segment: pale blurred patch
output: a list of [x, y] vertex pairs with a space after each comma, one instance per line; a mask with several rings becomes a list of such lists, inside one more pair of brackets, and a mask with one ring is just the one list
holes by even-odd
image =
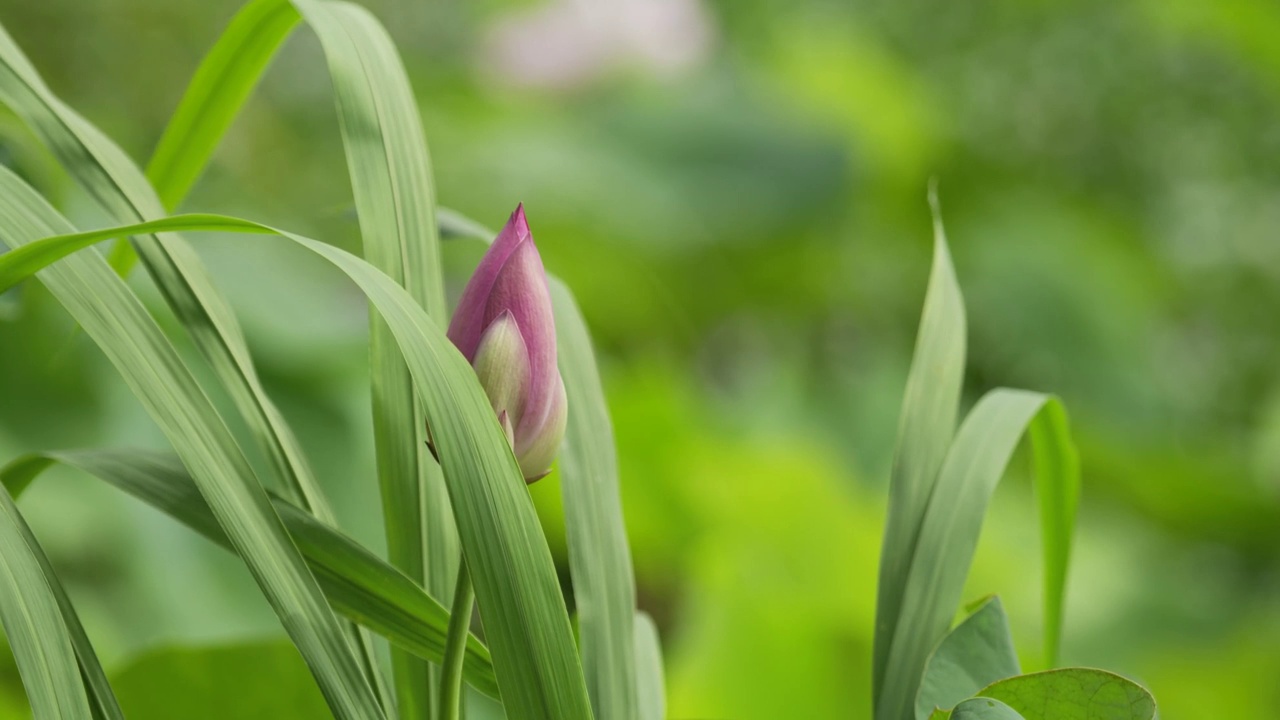
[[613, 0], [609, 2], [585, 2], [581, 0], [555, 0], [530, 9], [515, 10], [501, 17], [488, 28], [481, 50], [481, 66], [501, 82], [523, 87], [569, 89], [587, 85], [618, 70], [640, 71], [657, 76], [674, 76], [696, 65], [708, 56], [715, 35], [712, 21], [700, 0]]

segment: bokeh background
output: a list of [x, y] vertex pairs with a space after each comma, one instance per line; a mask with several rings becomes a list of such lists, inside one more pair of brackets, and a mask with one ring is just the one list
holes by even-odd
[[[1268, 0], [1023, 1], [821, 0], [370, 0], [401, 49], [420, 100], [442, 203], [495, 227], [523, 200], [547, 266], [574, 287], [596, 338], [620, 448], [624, 500], [642, 604], [662, 628], [672, 718], [866, 718], [875, 579], [890, 454], [931, 253], [926, 187], [936, 177], [970, 322], [966, 399], [1001, 384], [1054, 392], [1065, 398], [1082, 454], [1085, 485], [1066, 622], [1065, 661], [1118, 670], [1149, 685], [1168, 720], [1262, 716], [1280, 704], [1280, 93], [1280, 7]], [[32, 490], [21, 505], [60, 570], [107, 664], [119, 666], [151, 648], [279, 636], [279, 626], [237, 562], [165, 518], [85, 477], [61, 471]], [[366, 307], [356, 291], [315, 260], [260, 237], [197, 243], [238, 310], [269, 388], [298, 430], [349, 531], [373, 547], [382, 547], [368, 421]], [[0, 20], [64, 99], [144, 162], [200, 59], [237, 8], [238, 0], [0, 0]], [[356, 248], [359, 242], [326, 69], [317, 43], [304, 27], [290, 40], [184, 209], [231, 212]], [[163, 446], [163, 439], [100, 355], [38, 286], [0, 297], [0, 461], [27, 450], [108, 445]], [[1001, 593], [1029, 668], [1039, 667], [1039, 550], [1025, 460], [1017, 460], [990, 514], [966, 596]], [[0, 152], [87, 227], [106, 222], [8, 114], [0, 114]], [[532, 488], [560, 565], [566, 566], [556, 476]], [[20, 682], [7, 654], [0, 661], [0, 716], [25, 713]], [[446, 251], [458, 287], [479, 250], [461, 244]], [[173, 326], [143, 277], [132, 280]]]

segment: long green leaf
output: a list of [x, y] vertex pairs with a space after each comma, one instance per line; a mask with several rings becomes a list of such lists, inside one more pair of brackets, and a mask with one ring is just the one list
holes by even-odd
[[0, 492], [0, 619], [18, 667], [35, 719], [88, 720], [93, 717], [73, 642], [61, 605], [50, 582], [53, 578], [47, 571], [47, 564], [29, 529], [7, 492]]
[[219, 142], [258, 83], [259, 79], [300, 18], [296, 9], [286, 0], [257, 0], [246, 4], [236, 15], [201, 64], [188, 86], [180, 105], [171, 118], [146, 167], [146, 175], [166, 209], [172, 211], [180, 204], [204, 170]]
[[[394, 332], [426, 406], [466, 557], [473, 579], [507, 715], [514, 720], [529, 718], [571, 720], [592, 717], [585, 685], [548, 546], [512, 452], [471, 367], [417, 303], [400, 286], [366, 262], [332, 246], [248, 221], [240, 221], [245, 229], [283, 236], [332, 262], [358, 284]], [[193, 231], [205, 228], [205, 216], [190, 219], [178, 217], [123, 227], [47, 238], [41, 242], [42, 256], [50, 263], [96, 240], [155, 231]], [[236, 220], [222, 217], [212, 227], [220, 231]]]
[[666, 720], [666, 706], [664, 668], [660, 640], [656, 627], [650, 617], [644, 613], [637, 613], [635, 617], [635, 644], [638, 696], [638, 720]]
[[[905, 588], [899, 624], [891, 644], [884, 685], [876, 715], [879, 720], [895, 720], [912, 716], [915, 699], [928, 655], [946, 633], [962, 593], [988, 503], [1020, 438], [1032, 423], [1048, 424], [1042, 435], [1056, 443], [1070, 443], [1063, 411], [1052, 409], [1059, 401], [1041, 394], [1000, 388], [983, 397], [960, 427], [945, 460], [926, 510]], [[1058, 481], [1068, 471], [1059, 469], [1051, 478], [1037, 477], [1039, 486]], [[1054, 448], [1054, 457], [1070, 454], [1069, 449]], [[1046, 454], [1047, 448], [1033, 444], [1033, 450]], [[1048, 459], [1036, 465], [1044, 467]]]
[[[903, 598], [926, 507], [955, 428], [965, 357], [965, 315], [964, 306], [937, 209], [936, 196], [931, 193], [935, 216], [934, 259], [912, 363], [904, 397], [891, 476], [885, 533], [882, 547], [876, 609], [873, 660], [873, 704], [880, 708], [892, 641], [902, 621]], [[880, 720], [901, 718], [877, 714]]]
[[[343, 718], [378, 718], [383, 713], [343, 630], [274, 511], [266, 493], [225, 423], [141, 303], [95, 252], [71, 257], [40, 272], [41, 280], [106, 355], [182, 458], [213, 512], [310, 667], [336, 716]], [[0, 236], [9, 247], [22, 246], [37, 238], [74, 232], [74, 228], [19, 178], [6, 170], [0, 173]]]
[[[444, 303], [429, 160], [414, 97], [395, 49], [382, 27], [363, 8], [342, 2], [255, 0], [244, 7], [202, 63], [155, 152], [149, 174], [170, 209], [178, 203], [201, 172], [300, 13], [318, 36], [328, 60], [367, 260], [402, 284], [437, 322], [444, 322]], [[442, 478], [425, 451], [425, 422], [412, 389], [412, 381], [388, 330], [374, 312], [371, 325], [374, 434], [389, 553], [392, 562], [438, 597], [450, 597], [458, 560], [457, 536]], [[406, 717], [425, 717], [431, 708], [430, 691], [439, 678], [411, 656], [393, 653], [401, 711]]]
[[[335, 610], [388, 638], [393, 644], [426, 659], [438, 662], [442, 656], [449, 617], [448, 611], [403, 574], [343, 534], [283, 500], [273, 497], [275, 508]], [[0, 468], [0, 482], [16, 497], [48, 466], [57, 461], [102, 480], [160, 510], [228, 550], [231, 545], [181, 462], [170, 453], [139, 450], [84, 450], [27, 455]], [[472, 636], [465, 651], [464, 677], [481, 692], [497, 698], [498, 691], [488, 650]]]
[[1045, 584], [1043, 596], [1044, 610], [1044, 640], [1046, 665], [1049, 669], [1056, 665], [1059, 652], [1071, 547], [1080, 492], [1080, 466], [1078, 453], [1068, 433], [1069, 425], [1064, 406], [1054, 402], [1043, 411], [1052, 416], [1044, 422], [1033, 423], [1030, 432], [1034, 453], [1036, 488], [1039, 501]]
[[637, 720], [640, 706], [634, 645], [636, 596], [631, 556], [624, 524], [612, 427], [588, 331], [571, 293], [564, 284], [554, 279], [551, 289], [557, 327], [558, 359], [571, 411], [560, 461], [570, 565], [578, 611], [581, 656], [596, 717]]
[[[382, 27], [364, 9], [346, 2], [293, 2], [320, 39], [330, 70], [367, 261], [401, 284], [438, 325], [446, 321], [430, 167], [416, 103], [397, 53]], [[458, 560], [456, 529], [447, 509], [447, 494], [437, 466], [427, 451], [427, 423], [414, 390], [413, 381], [390, 330], [371, 307], [371, 372], [375, 444], [389, 557], [394, 564], [441, 599], [450, 597]], [[429, 718], [433, 708], [431, 697], [440, 677], [414, 657], [396, 653], [393, 658], [400, 709], [405, 718]]]
[[[327, 522], [333, 517], [295, 437], [261, 386], [242, 333], [228, 304], [212, 283], [194, 250], [176, 235], [135, 237], [137, 250], [164, 297], [206, 358], [247, 422], [288, 493]], [[46, 145], [70, 174], [119, 222], [132, 222], [166, 215], [163, 205], [141, 171], [121, 149], [55, 97], [11, 38], [0, 27], [0, 101], [12, 109]]]
[[[123, 714], [90, 640], [71, 602], [56, 573], [29, 528], [22, 522], [20, 528], [33, 554], [40, 565], [65, 622], [96, 716], [109, 720], [122, 720]], [[23, 489], [52, 463], [51, 459], [33, 456], [14, 461], [0, 471], [0, 480], [12, 477], [13, 483], [4, 483], [8, 493], [16, 500]]]

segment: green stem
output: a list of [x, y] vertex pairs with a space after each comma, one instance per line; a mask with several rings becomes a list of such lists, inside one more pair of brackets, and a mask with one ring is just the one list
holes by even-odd
[[474, 590], [464, 558], [459, 566], [441, 670], [438, 720], [460, 720], [463, 665], [474, 601]]

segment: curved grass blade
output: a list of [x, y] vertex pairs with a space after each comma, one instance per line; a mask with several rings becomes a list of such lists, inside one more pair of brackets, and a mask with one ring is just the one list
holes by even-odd
[[1080, 491], [1080, 464], [1077, 450], [1069, 435], [1069, 425], [1064, 406], [1052, 402], [1042, 411], [1051, 416], [1044, 422], [1033, 423], [1030, 429], [1035, 467], [1036, 491], [1039, 501], [1045, 584], [1043, 596], [1044, 610], [1044, 639], [1046, 668], [1052, 668], [1057, 664], [1062, 630], [1062, 621], [1071, 548]]
[[155, 189], [164, 208], [171, 211], [180, 204], [204, 170], [214, 150], [283, 43], [300, 19], [298, 12], [287, 0], [256, 0], [246, 4], [234, 17], [209, 54], [205, 57], [188, 86], [180, 105], [171, 118], [146, 167], [146, 176]]
[[[307, 463], [298, 442], [263, 389], [237, 321], [191, 247], [176, 235], [135, 237], [135, 248], [169, 304], [210, 364], [245, 419], [289, 496], [331, 523], [334, 517]], [[59, 100], [46, 85], [11, 38], [0, 27], [0, 100], [25, 122], [70, 173], [119, 222], [132, 222], [167, 214], [145, 176], [120, 148]]]
[[[90, 640], [71, 601], [34, 535], [19, 514], [19, 528], [41, 568], [66, 625], [67, 631], [79, 665], [82, 678], [87, 688], [94, 715], [105, 720], [123, 720], [123, 713]], [[52, 461], [46, 458], [34, 456], [17, 460], [0, 470], [0, 478], [13, 477], [13, 484], [5, 483], [6, 491], [16, 501], [19, 495]]]
[[[76, 255], [39, 272], [41, 280], [103, 351], [182, 458], [212, 510], [308, 664], [336, 717], [365, 719], [383, 717], [383, 712], [342, 628], [278, 518], [264, 490], [225, 423], [138, 299], [95, 252]], [[40, 237], [71, 232], [75, 229], [26, 184], [6, 169], [0, 172], [0, 238], [12, 248]]]
[[568, 400], [571, 407], [560, 464], [570, 565], [578, 614], [581, 656], [596, 717], [637, 720], [641, 702], [637, 685], [635, 637], [636, 627], [636, 593], [631, 559], [623, 516], [612, 427], [586, 324], [568, 288], [558, 280], [550, 282], [557, 329], [558, 358]]
[[[511, 720], [533, 719], [576, 720], [593, 717], [548, 546], [512, 452], [472, 368], [423, 310], [398, 284], [361, 259], [332, 246], [241, 219], [244, 229], [285, 237], [333, 263], [357, 284], [393, 330], [432, 420], [432, 436], [443, 467], [453, 509], [477, 595], [506, 711]], [[124, 227], [52, 237], [40, 241], [42, 257], [48, 262], [76, 260], [67, 254], [103, 239], [146, 232], [202, 230], [204, 216], [191, 220], [181, 216]], [[222, 230], [236, 219], [221, 217], [212, 229]]]
[[[68, 615], [69, 604], [63, 605], [65, 598], [42, 552], [21, 515], [7, 492], [0, 492], [0, 619], [11, 648], [35, 719], [89, 720], [93, 716], [69, 622], [75, 618], [74, 610]], [[96, 659], [90, 654], [89, 660], [97, 667]], [[115, 697], [108, 695], [112, 707]], [[83, 633], [76, 619], [75, 626]]]
[[[430, 661], [441, 660], [450, 613], [403, 574], [349, 538], [282, 499], [273, 496], [275, 508], [335, 610], [388, 638], [392, 643]], [[225, 548], [233, 549], [182, 463], [170, 453], [138, 450], [88, 450], [56, 452], [25, 456], [0, 469], [0, 481], [15, 498], [44, 470], [57, 461], [104, 481], [154, 507]], [[497, 698], [498, 691], [488, 650], [473, 636], [468, 641], [463, 667], [465, 679], [481, 692]]]
[[[157, 148], [148, 173], [170, 209], [188, 192], [300, 13], [319, 37], [330, 70], [367, 260], [402, 284], [438, 323], [446, 320], [429, 159], [413, 93], [395, 49], [382, 27], [363, 8], [342, 2], [255, 0], [243, 8], [203, 62]], [[411, 379], [392, 338], [375, 312], [371, 322], [374, 434], [389, 553], [392, 562], [438, 597], [450, 597], [458, 561], [457, 535], [440, 471], [425, 453], [425, 420], [412, 392]], [[401, 709], [407, 717], [423, 717], [431, 710], [430, 688], [438, 685], [438, 676], [411, 657], [392, 652]]]
[[664, 670], [660, 640], [657, 629], [652, 620], [647, 614], [640, 612], [635, 615], [635, 644], [638, 696], [638, 720], [666, 720], [666, 704]]
[[[319, 39], [328, 62], [367, 261], [403, 286], [438, 325], [446, 321], [430, 164], [417, 106], [404, 69], [392, 43], [382, 26], [364, 9], [346, 2], [293, 1]], [[427, 424], [409, 372], [393, 335], [377, 312], [371, 308], [371, 375], [375, 446], [389, 558], [395, 565], [439, 598], [452, 598], [459, 557], [456, 527], [448, 509], [448, 496], [438, 468], [427, 450]], [[392, 653], [400, 710], [406, 718], [430, 718], [441, 677], [412, 655]]]
[[886, 523], [879, 571], [873, 653], [873, 705], [880, 707], [892, 641], [903, 619], [901, 614], [903, 598], [926, 507], [955, 429], [965, 358], [965, 311], [937, 207], [936, 194], [931, 191], [935, 236], [934, 257], [917, 340], [904, 396], [892, 469]]
[[[886, 720], [912, 717], [915, 699], [929, 653], [945, 635], [960, 598], [989, 501], [1018, 442], [1033, 423], [1044, 424], [1043, 436], [1055, 443], [1070, 443], [1063, 413], [1056, 399], [1038, 393], [1000, 388], [985, 395], [962, 424], [947, 455], [926, 510], [904, 592], [900, 623], [892, 641], [877, 719]], [[1078, 485], [1078, 477], [1069, 476], [1070, 468], [1060, 468], [1049, 478], [1037, 476], [1037, 488], [1062, 481]], [[1039, 469], [1052, 459], [1075, 452], [1064, 448], [1048, 449], [1033, 443], [1033, 451], [1052, 455], [1035, 464]], [[1065, 563], [1046, 569], [1047, 574], [1065, 568]]]

